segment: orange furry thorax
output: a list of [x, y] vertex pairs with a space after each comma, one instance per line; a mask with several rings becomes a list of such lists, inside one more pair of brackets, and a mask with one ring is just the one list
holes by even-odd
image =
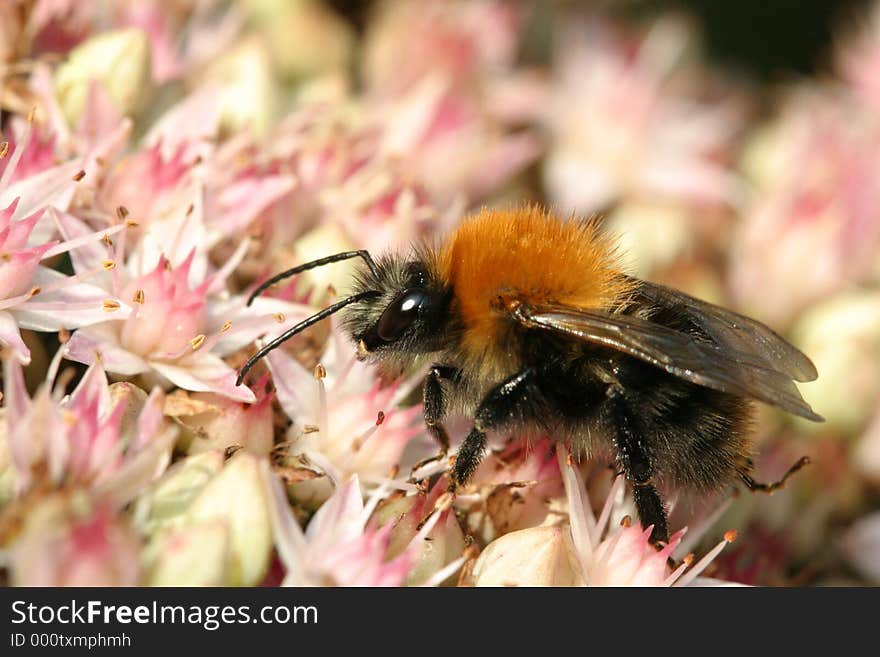
[[470, 356], [476, 358], [491, 357], [505, 346], [497, 344], [509, 328], [509, 320], [497, 305], [500, 297], [533, 305], [558, 304], [575, 308], [593, 308], [610, 309], [620, 304], [633, 286], [621, 273], [613, 242], [598, 229], [595, 221], [561, 217], [534, 206], [510, 210], [484, 210], [464, 221], [451, 235], [440, 250], [438, 264], [442, 279], [450, 282], [464, 329], [463, 346]]

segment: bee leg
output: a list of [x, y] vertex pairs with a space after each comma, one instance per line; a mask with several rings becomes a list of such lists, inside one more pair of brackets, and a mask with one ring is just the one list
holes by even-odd
[[447, 401], [441, 381], [446, 380], [453, 384], [457, 382], [458, 370], [451, 367], [435, 364], [430, 369], [424, 383], [423, 390], [423, 416], [426, 427], [441, 449], [436, 455], [421, 460], [412, 467], [410, 478], [411, 482], [418, 478], [417, 473], [425, 466], [445, 458], [448, 452], [450, 443], [448, 434], [442, 422], [447, 412]]
[[424, 384], [423, 397], [424, 420], [428, 429], [441, 448], [441, 455], [445, 455], [449, 448], [449, 436], [442, 422], [447, 412], [447, 401], [442, 384], [442, 379], [454, 383], [459, 372], [454, 368], [435, 364], [430, 368]]
[[609, 420], [613, 429], [618, 462], [627, 478], [632, 484], [635, 504], [643, 527], [653, 526], [650, 540], [656, 546], [667, 543], [669, 539], [666, 511], [659, 494], [652, 482], [654, 467], [644, 441], [639, 437], [643, 432], [638, 431], [625, 399], [623, 391], [616, 387], [609, 390]]
[[771, 494], [782, 488], [790, 477], [802, 468], [810, 463], [809, 457], [804, 456], [794, 463], [779, 480], [768, 484], [755, 481], [750, 475], [751, 465], [751, 459], [748, 463], [748, 468], [740, 471], [739, 475], [749, 490], [753, 492], [761, 492]]
[[535, 403], [538, 393], [534, 384], [536, 373], [534, 369], [528, 368], [504, 381], [490, 390], [477, 407], [474, 420], [474, 427], [465, 439], [458, 451], [452, 473], [453, 485], [458, 486], [466, 483], [473, 475], [481, 461], [485, 450], [486, 431], [517, 423], [527, 416]]

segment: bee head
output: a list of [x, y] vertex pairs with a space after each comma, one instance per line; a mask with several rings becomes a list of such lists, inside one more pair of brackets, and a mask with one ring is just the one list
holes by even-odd
[[431, 251], [425, 248], [420, 255], [407, 261], [390, 255], [376, 263], [368, 252], [362, 250], [339, 253], [303, 264], [276, 275], [257, 287], [249, 296], [248, 305], [259, 295], [274, 284], [298, 273], [358, 256], [367, 266], [355, 276], [354, 290], [351, 295], [302, 321], [260, 348], [239, 370], [236, 385], [241, 385], [247, 373], [259, 360], [291, 338], [321, 320], [343, 310], [343, 325], [357, 344], [359, 359], [372, 358], [397, 362], [398, 366], [405, 367], [413, 360], [412, 355], [441, 350], [449, 338], [447, 311], [452, 294], [451, 289], [440, 281]]
[[359, 359], [395, 359], [405, 366], [407, 354], [422, 354], [437, 351], [443, 348], [448, 338], [448, 309], [452, 290], [442, 284], [428, 256], [418, 255], [408, 259], [393, 255], [381, 258], [375, 268], [363, 269], [356, 274], [353, 295], [374, 291], [375, 295], [368, 295], [359, 302], [346, 307], [342, 312], [342, 324], [356, 344]]

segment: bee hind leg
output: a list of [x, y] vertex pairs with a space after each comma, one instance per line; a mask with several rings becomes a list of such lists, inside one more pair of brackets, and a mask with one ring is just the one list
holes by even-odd
[[612, 387], [609, 391], [606, 403], [608, 409], [607, 418], [613, 431], [618, 463], [632, 485], [635, 504], [643, 527], [652, 527], [650, 541], [658, 548], [669, 541], [667, 514], [660, 496], [652, 481], [655, 472], [654, 466], [633, 416], [629, 409], [625, 394], [620, 388]]
[[771, 483], [766, 483], [758, 482], [752, 478], [750, 474], [751, 466], [751, 461], [749, 461], [748, 466], [740, 470], [740, 477], [750, 491], [755, 492], [762, 492], [767, 494], [771, 494], [783, 488], [789, 478], [805, 466], [811, 462], [808, 456], [803, 456], [791, 466], [779, 480]]

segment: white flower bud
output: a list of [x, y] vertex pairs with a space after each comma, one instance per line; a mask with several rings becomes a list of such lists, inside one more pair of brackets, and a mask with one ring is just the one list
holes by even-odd
[[253, 37], [242, 41], [215, 61], [206, 71], [202, 81], [219, 86], [222, 106], [221, 115], [221, 127], [232, 133], [248, 129], [259, 135], [264, 135], [274, 119], [276, 100], [276, 93], [274, 75], [270, 58], [265, 45], [259, 38]]
[[211, 480], [194, 502], [187, 516], [192, 522], [221, 521], [228, 530], [230, 539], [230, 561], [227, 584], [250, 586], [258, 584], [263, 578], [268, 568], [273, 545], [268, 503], [259, 464], [259, 458], [241, 450], [231, 458], [220, 473]]
[[146, 33], [139, 29], [131, 28], [99, 34], [87, 40], [72, 50], [67, 61], [60, 65], [55, 76], [55, 93], [60, 106], [69, 122], [73, 125], [78, 123], [83, 110], [92, 80], [97, 80], [122, 113], [130, 114], [138, 109], [150, 79], [150, 45]]
[[[819, 373], [818, 380], [799, 387], [807, 402], [832, 425], [849, 432], [861, 430], [874, 411], [880, 391], [880, 369], [876, 366], [880, 355], [880, 292], [857, 291], [838, 295], [814, 307], [804, 315], [796, 325], [792, 335], [794, 343], [812, 359]], [[802, 422], [805, 428], [821, 429], [823, 425]]]
[[564, 586], [581, 585], [582, 581], [576, 561], [565, 537], [569, 527], [556, 525], [536, 527], [506, 534], [489, 544], [480, 555], [474, 567], [472, 575], [474, 586]]
[[152, 586], [221, 586], [225, 584], [228, 570], [229, 534], [225, 523], [217, 521], [198, 524], [161, 534], [148, 549], [148, 584]]
[[151, 492], [140, 497], [136, 503], [134, 515], [143, 532], [153, 534], [167, 527], [179, 527], [186, 522], [186, 513], [194, 500], [210, 481], [223, 468], [224, 456], [221, 451], [212, 451], [185, 458], [176, 464], [161, 477]]

